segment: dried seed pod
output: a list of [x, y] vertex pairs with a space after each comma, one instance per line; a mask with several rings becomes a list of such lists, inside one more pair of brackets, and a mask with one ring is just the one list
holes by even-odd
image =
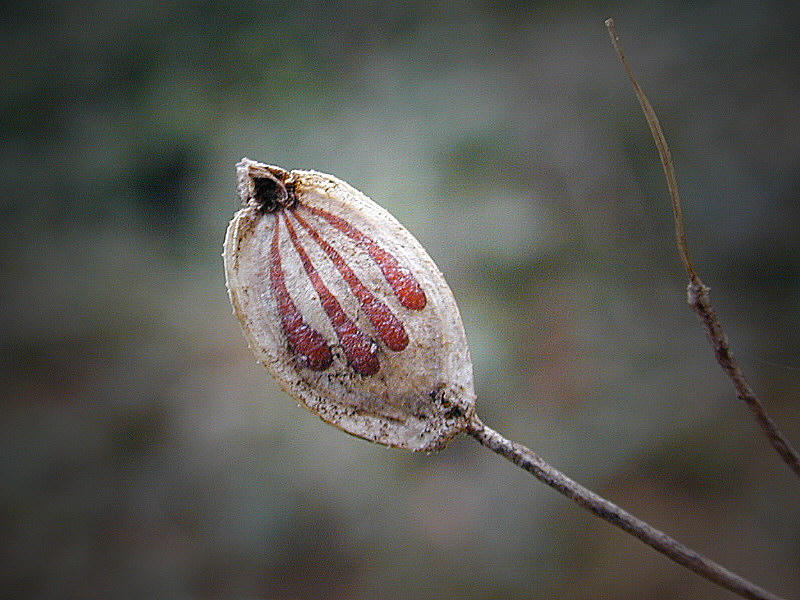
[[344, 181], [315, 171], [291, 171], [245, 159], [237, 165], [238, 191], [244, 205], [228, 226], [223, 255], [227, 285], [234, 312], [257, 359], [266, 365], [285, 390], [322, 419], [354, 435], [383, 444], [419, 451], [437, 450], [458, 432], [465, 430], [474, 410], [472, 367], [462, 322], [453, 295], [438, 268], [415, 238], [386, 211]]

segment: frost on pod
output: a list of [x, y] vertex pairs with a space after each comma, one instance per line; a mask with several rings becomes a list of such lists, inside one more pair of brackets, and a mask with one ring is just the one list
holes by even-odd
[[232, 304], [252, 351], [289, 393], [322, 419], [354, 435], [383, 444], [419, 451], [437, 450], [465, 427], [474, 410], [472, 367], [461, 320], [453, 295], [439, 270], [417, 240], [386, 211], [344, 181], [315, 171], [291, 171], [245, 159], [237, 165], [238, 191], [244, 205], [228, 226], [223, 255], [227, 285]]

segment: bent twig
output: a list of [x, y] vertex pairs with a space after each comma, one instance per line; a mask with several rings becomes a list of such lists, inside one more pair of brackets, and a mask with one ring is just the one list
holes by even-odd
[[687, 291], [687, 301], [700, 319], [715, 353], [716, 359], [733, 384], [738, 398], [745, 402], [777, 453], [796, 475], [800, 478], [800, 455], [770, 417], [763, 405], [748, 383], [738, 363], [733, 356], [725, 333], [711, 304], [709, 296], [709, 288], [703, 284], [692, 262], [686, 241], [684, 223], [679, 195], [676, 175], [670, 151], [656, 114], [633, 74], [622, 50], [620, 38], [616, 31], [613, 19], [607, 19], [605, 23], [613, 45], [632, 83], [659, 152], [672, 202], [675, 223], [677, 247], [690, 280]]

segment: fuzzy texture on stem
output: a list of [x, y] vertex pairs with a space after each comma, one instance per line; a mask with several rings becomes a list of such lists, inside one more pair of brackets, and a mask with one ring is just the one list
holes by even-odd
[[800, 478], [800, 455], [768, 414], [765, 408], [748, 383], [738, 363], [733, 356], [724, 331], [710, 302], [709, 289], [702, 282], [693, 264], [686, 240], [684, 223], [675, 170], [669, 147], [655, 112], [635, 77], [625, 57], [613, 20], [609, 18], [605, 22], [613, 45], [631, 81], [657, 147], [664, 171], [672, 203], [676, 233], [676, 240], [679, 253], [690, 280], [688, 287], [688, 302], [702, 322], [719, 364], [732, 381], [738, 397], [745, 402], [777, 453], [796, 475]]
[[693, 550], [574, 481], [549, 464], [527, 447], [509, 440], [483, 423], [477, 416], [473, 414], [467, 432], [483, 445], [527, 471], [539, 480], [594, 514], [634, 536], [671, 559], [709, 580], [745, 598], [756, 600], [782, 600], [779, 596], [763, 589]]

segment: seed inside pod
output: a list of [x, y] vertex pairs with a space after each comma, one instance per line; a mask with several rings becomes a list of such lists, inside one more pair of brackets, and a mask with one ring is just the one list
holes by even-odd
[[465, 427], [474, 410], [472, 368], [463, 328], [455, 300], [441, 273], [415, 238], [386, 211], [346, 183], [331, 176], [311, 171], [291, 171], [245, 159], [237, 165], [238, 189], [243, 206], [228, 226], [223, 255], [228, 289], [234, 312], [257, 359], [265, 364], [285, 390], [322, 419], [354, 435], [383, 444], [420, 451], [437, 450]]

